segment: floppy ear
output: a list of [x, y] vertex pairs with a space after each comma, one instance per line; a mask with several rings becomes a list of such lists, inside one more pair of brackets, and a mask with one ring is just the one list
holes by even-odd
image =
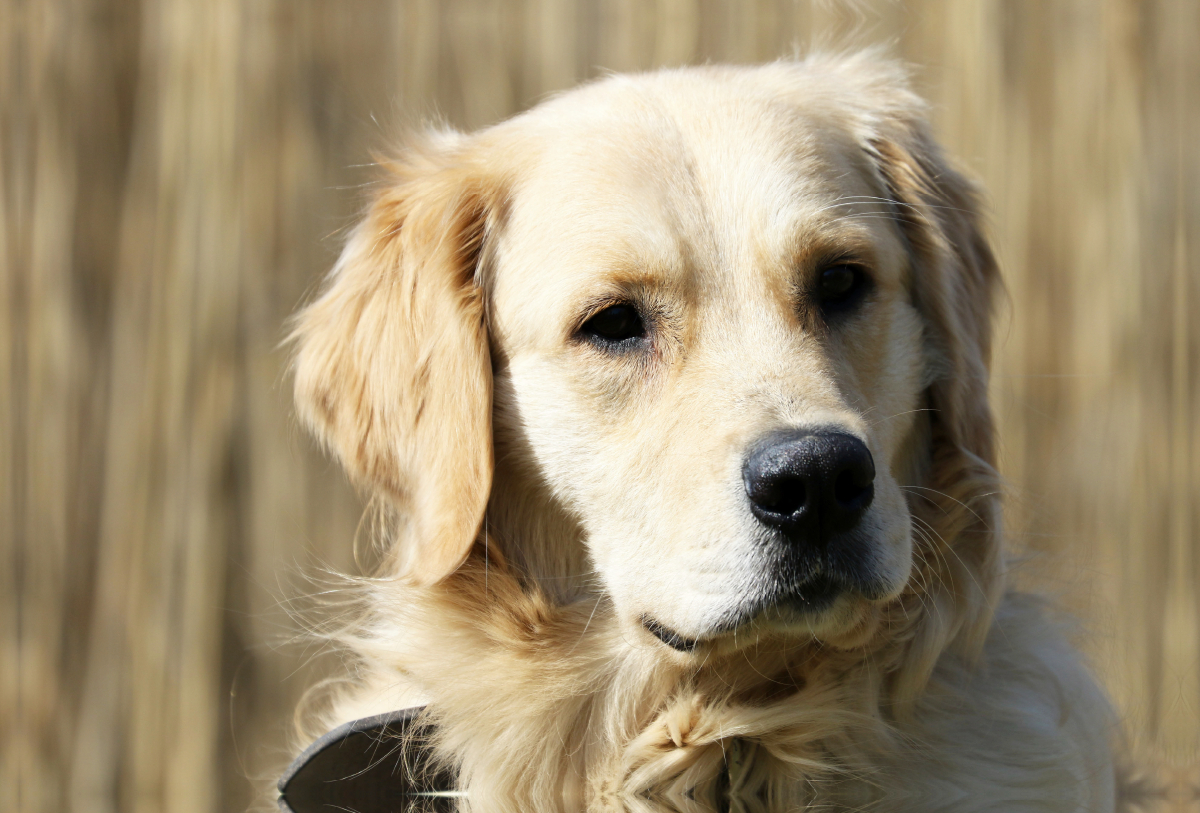
[[927, 396], [932, 425], [927, 487], [913, 503], [914, 511], [937, 530], [917, 551], [918, 563], [931, 578], [920, 580], [942, 594], [923, 597], [939, 607], [915, 638], [911, 657], [921, 665], [910, 675], [914, 688], [923, 683], [942, 649], [952, 642], [968, 654], [981, 646], [1003, 587], [1001, 548], [999, 479], [994, 466], [994, 425], [988, 397], [992, 307], [999, 284], [998, 268], [983, 229], [976, 188], [949, 164], [929, 132], [917, 104], [894, 110], [876, 129], [868, 143], [910, 247], [912, 295], [927, 324], [930, 368]]
[[994, 463], [994, 425], [987, 396], [991, 346], [991, 317], [995, 290], [1000, 286], [996, 261], [983, 231], [977, 191], [972, 184], [947, 163], [923, 123], [914, 122], [900, 132], [903, 140], [877, 140], [872, 144], [910, 246], [914, 261], [912, 282], [916, 303], [932, 327], [936, 373], [931, 385], [936, 420], [948, 437], [944, 439], [988, 464]]
[[491, 375], [482, 298], [475, 279], [483, 241], [493, 218], [498, 192], [457, 146], [446, 145], [409, 153], [403, 160], [385, 165], [389, 175], [362, 223], [354, 230], [320, 297], [297, 315], [293, 332], [295, 397], [300, 418], [337, 457], [354, 481], [382, 498], [399, 519], [387, 559], [390, 573], [427, 585], [455, 570], [469, 552], [482, 520], [492, 478]]

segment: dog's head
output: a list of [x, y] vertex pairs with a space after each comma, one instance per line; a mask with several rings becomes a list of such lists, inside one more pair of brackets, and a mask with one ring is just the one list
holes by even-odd
[[[944, 160], [896, 66], [862, 57], [739, 69], [705, 68], [605, 79], [473, 136], [441, 135], [398, 159], [320, 296], [297, 321], [296, 392], [301, 415], [358, 481], [384, 498], [399, 518], [389, 566], [394, 574], [429, 585], [451, 573], [467, 556], [485, 523], [514, 567], [563, 600], [598, 592], [610, 597], [622, 623], [680, 650], [749, 640], [764, 630], [841, 642], [859, 640], [889, 603], [914, 590], [960, 616], [932, 637], [941, 642], [986, 607], [998, 586], [991, 472], [992, 428], [986, 397], [990, 299], [996, 276], [970, 186]], [[929, 520], [918, 519], [924, 503], [936, 506]]]

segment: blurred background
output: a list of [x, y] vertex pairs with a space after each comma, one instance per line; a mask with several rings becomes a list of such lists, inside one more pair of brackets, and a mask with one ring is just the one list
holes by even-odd
[[244, 811], [285, 762], [293, 708], [323, 669], [285, 611], [309, 571], [354, 569], [351, 546], [363, 505], [295, 424], [281, 343], [284, 322], [330, 266], [372, 180], [371, 150], [388, 146], [402, 124], [436, 117], [466, 129], [484, 126], [602, 72], [706, 62], [758, 62], [813, 49], [881, 44], [911, 63], [944, 144], [986, 185], [1010, 299], [1000, 318], [993, 394], [1000, 417], [1013, 549], [1025, 553], [1016, 577], [1052, 592], [1082, 617], [1080, 636], [1126, 720], [1130, 752], [1156, 809], [1196, 810], [1200, 784], [1200, 519], [1200, 263], [1200, 4], [1192, 0], [928, 0], [859, 2], [687, 0], [5, 0], [0, 6], [0, 760], [0, 809], [7, 811]]

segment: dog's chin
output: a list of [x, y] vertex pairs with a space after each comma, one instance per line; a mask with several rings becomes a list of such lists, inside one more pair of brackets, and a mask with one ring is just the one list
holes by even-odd
[[704, 657], [734, 651], [758, 644], [765, 639], [777, 639], [781, 645], [818, 641], [840, 649], [857, 648], [874, 634], [880, 602], [827, 578], [818, 578], [801, 585], [745, 605], [698, 634], [683, 634], [649, 615], [641, 616], [641, 626], [662, 644], [676, 652]]

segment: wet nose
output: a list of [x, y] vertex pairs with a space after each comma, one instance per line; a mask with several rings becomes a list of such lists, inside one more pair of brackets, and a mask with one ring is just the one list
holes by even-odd
[[744, 486], [754, 515], [765, 525], [780, 530], [797, 541], [823, 545], [834, 535], [852, 529], [866, 512], [872, 501], [875, 470], [871, 453], [864, 443], [854, 436], [842, 432], [793, 430], [769, 436], [757, 445], [746, 461], [743, 471]]

